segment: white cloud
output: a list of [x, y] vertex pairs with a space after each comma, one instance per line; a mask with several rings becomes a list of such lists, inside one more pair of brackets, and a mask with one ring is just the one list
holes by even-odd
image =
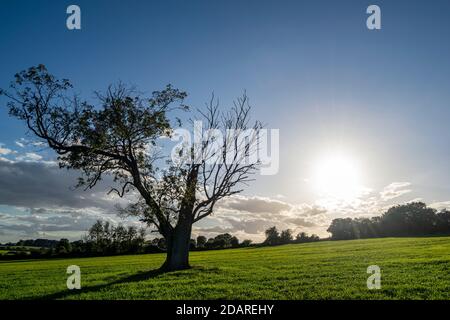
[[411, 192], [413, 190], [409, 189], [404, 189], [412, 185], [408, 182], [393, 182], [384, 188], [380, 193], [382, 200], [386, 201], [391, 200], [395, 198], [397, 198]]
[[6, 148], [5, 149], [1, 143], [0, 145], [0, 155], [7, 155], [13, 153], [13, 150]]
[[450, 210], [450, 201], [444, 201], [442, 202], [436, 202], [429, 205], [429, 206], [438, 210], [443, 210], [445, 209]]
[[303, 231], [310, 233], [318, 233], [323, 236], [327, 236], [325, 230], [330, 220], [325, 209], [314, 205], [304, 204], [295, 204], [268, 197], [236, 195], [223, 200], [218, 203], [214, 211], [213, 215], [208, 217], [194, 225], [194, 235], [202, 234], [208, 237], [212, 237], [220, 233], [228, 232], [238, 236], [241, 240], [246, 239], [250, 239], [256, 241], [262, 241], [264, 238], [264, 231], [270, 227], [275, 226], [279, 229], [289, 229], [293, 230], [294, 234]]
[[[42, 142], [36, 142], [30, 141], [23, 138], [15, 141], [15, 145], [19, 147], [19, 149], [15, 150], [5, 147], [6, 144], [0, 143], [0, 160], [7, 162], [41, 162], [49, 164], [56, 162], [44, 159], [44, 157], [38, 153], [33, 152], [37, 150], [42, 150], [43, 144]], [[3, 154], [6, 157], [2, 157]]]
[[[72, 189], [79, 175], [77, 171], [60, 170], [56, 163], [45, 162], [38, 154], [26, 153], [21, 161], [0, 160], [0, 205], [9, 208], [9, 212], [2, 212], [0, 224], [0, 240], [22, 237], [31, 237], [49, 235], [56, 237], [70, 231], [73, 238], [80, 237], [85, 229], [98, 218], [120, 221], [115, 208], [116, 204], [126, 205], [130, 199], [121, 199], [113, 195], [107, 196], [107, 192], [114, 183], [106, 176], [93, 191], [86, 192], [81, 189]], [[242, 239], [251, 239], [255, 241], [263, 241], [266, 228], [275, 226], [279, 229], [292, 229], [295, 234], [302, 231], [327, 236], [326, 230], [332, 219], [340, 217], [376, 216], [387, 210], [391, 205], [388, 201], [409, 193], [411, 184], [407, 182], [393, 182], [380, 191], [368, 191], [353, 201], [340, 203], [336, 202], [318, 201], [314, 203], [291, 204], [282, 196], [266, 197], [251, 195], [235, 195], [218, 202], [212, 215], [200, 221], [193, 226], [193, 237], [200, 234], [210, 237], [221, 233], [228, 232]], [[450, 207], [450, 201], [432, 204], [435, 207]], [[21, 218], [14, 218], [15, 214], [10, 214], [14, 209], [22, 212]], [[132, 218], [126, 223], [137, 223]]]
[[231, 197], [225, 199], [221, 202], [221, 206], [225, 208], [240, 211], [245, 211], [253, 213], [258, 212], [267, 212], [278, 213], [282, 211], [290, 210], [290, 205], [282, 201], [269, 198], [265, 197], [253, 196], [250, 197], [239, 195]]
[[[18, 207], [35, 208], [65, 207], [76, 208], [98, 207], [115, 213], [114, 204], [119, 203], [123, 204], [124, 199], [120, 199], [112, 194], [108, 196], [106, 194], [114, 184], [112, 180], [107, 177], [98, 184], [95, 189], [90, 190], [90, 192], [85, 191], [81, 188], [74, 188], [80, 173], [74, 170], [60, 170], [57, 164], [45, 162], [22, 161], [10, 162], [0, 160], [0, 205], [5, 205]], [[112, 196], [116, 198], [116, 201], [111, 201]]]
[[102, 209], [96, 208], [86, 208], [82, 209], [66, 208], [56, 208], [33, 210], [28, 210], [24, 208], [16, 208], [17, 211], [22, 211], [22, 213], [17, 214], [1, 214], [0, 229], [0, 238], [3, 242], [8, 241], [17, 241], [20, 239], [25, 239], [42, 237], [46, 238], [55, 239], [66, 237], [72, 240], [79, 240], [97, 220], [107, 221], [114, 225], [122, 224], [126, 226], [135, 226], [139, 228], [145, 226], [136, 219], [123, 220], [117, 216], [109, 214]]
[[23, 155], [16, 157], [16, 161], [28, 161], [35, 162], [39, 161], [43, 159], [43, 157], [38, 154], [32, 152], [28, 152]]

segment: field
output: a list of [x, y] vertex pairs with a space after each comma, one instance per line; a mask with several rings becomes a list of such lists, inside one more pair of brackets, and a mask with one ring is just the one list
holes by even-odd
[[[160, 254], [137, 255], [93, 258], [15, 261], [0, 261], [0, 299], [450, 299], [450, 237], [432, 238], [396, 238], [342, 241], [329, 241], [273, 247], [232, 249], [191, 253], [191, 270], [161, 274], [156, 270], [165, 258]], [[66, 286], [66, 268], [70, 265], [78, 265], [81, 269], [81, 290], [68, 290]], [[369, 265], [378, 265], [382, 271], [381, 290], [368, 290], [366, 283], [369, 276], [366, 272]]]

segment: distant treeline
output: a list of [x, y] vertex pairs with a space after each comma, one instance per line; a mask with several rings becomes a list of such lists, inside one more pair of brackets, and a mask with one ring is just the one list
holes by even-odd
[[[82, 240], [71, 242], [67, 239], [53, 240], [44, 239], [28, 240], [21, 240], [16, 243], [8, 243], [0, 246], [0, 259], [14, 259], [35, 258], [95, 256], [144, 253], [166, 252], [165, 238], [145, 239], [145, 230], [133, 227], [113, 226], [108, 222], [97, 221], [89, 230], [87, 234]], [[383, 215], [370, 218], [344, 218], [334, 219], [327, 230], [332, 234], [331, 240], [342, 240], [366, 238], [412, 236], [450, 235], [450, 211], [444, 210], [438, 211], [421, 202], [415, 202], [396, 206], [387, 210]], [[235, 236], [225, 232], [209, 239], [201, 235], [191, 241], [190, 250], [209, 250], [255, 246], [250, 239], [241, 241]], [[266, 240], [257, 246], [270, 246], [293, 243], [302, 243], [313, 242], [321, 240], [316, 234], [310, 236], [304, 232], [300, 232], [295, 237], [290, 229], [279, 232], [275, 226], [265, 230]]]
[[[67, 239], [53, 240], [44, 239], [28, 240], [21, 240], [16, 243], [9, 243], [4, 245], [0, 245], [0, 249], [7, 251], [5, 254], [0, 255], [0, 259], [15, 259], [38, 258], [65, 257], [104, 256], [124, 254], [151, 253], [166, 252], [166, 244], [164, 238], [156, 238], [146, 241], [144, 229], [138, 229], [134, 227], [125, 228], [123, 225], [113, 226], [108, 222], [103, 222], [99, 220], [90, 228], [87, 234], [82, 240], [71, 242]], [[237, 237], [227, 233], [210, 238], [200, 235], [195, 239], [191, 239], [190, 248], [191, 251], [202, 250], [210, 250], [245, 247], [253, 246], [252, 240], [246, 239], [241, 242]], [[291, 230], [284, 230], [279, 233], [275, 226], [265, 231], [266, 236], [266, 240], [257, 246], [268, 246], [285, 244], [290, 243], [303, 243], [307, 242], [318, 241], [319, 237], [315, 235], [308, 236], [304, 231], [300, 233], [294, 238]]]
[[[166, 252], [165, 238], [155, 238], [149, 241], [145, 241], [145, 230], [132, 227], [127, 228], [121, 225], [113, 226], [108, 222], [103, 222], [99, 220], [90, 228], [86, 236], [81, 240], [71, 242], [67, 239], [53, 240], [44, 239], [28, 240], [21, 240], [16, 243], [8, 243], [0, 246], [0, 249], [7, 253], [0, 254], [0, 259], [16, 259], [39, 258], [64, 257], [103, 256], [124, 254], [151, 253]], [[227, 233], [208, 239], [203, 236], [199, 236], [195, 239], [191, 239], [190, 250], [205, 250], [246, 247], [251, 245], [252, 240], [245, 240], [240, 242], [238, 238]]]
[[31, 239], [29, 240], [21, 240], [17, 243], [16, 244], [12, 244], [10, 243], [9, 245], [21, 246], [32, 247], [39, 247], [50, 248], [55, 247], [58, 243], [60, 241], [56, 240], [42, 239], [34, 239], [36, 240]]
[[[191, 239], [190, 246], [190, 251], [201, 250], [207, 250], [222, 249], [243, 247], [247, 247], [252, 245], [252, 240], [246, 239], [241, 242], [237, 237], [227, 233], [224, 234], [220, 234], [212, 238], [207, 238], [201, 235], [195, 239]], [[151, 241], [151, 245], [155, 246], [163, 250], [166, 250], [165, 238], [156, 238]]]
[[269, 245], [269, 246], [285, 244], [294, 243], [303, 243], [319, 241], [320, 239], [318, 235], [312, 234], [310, 237], [307, 233], [303, 232], [298, 233], [294, 239], [291, 229], [282, 230], [280, 233], [275, 226], [270, 228], [265, 231], [266, 238], [262, 245]]
[[125, 228], [123, 225], [113, 226], [108, 222], [97, 221], [90, 229], [84, 239], [72, 242], [67, 239], [53, 240], [44, 239], [28, 240], [21, 240], [15, 244], [10, 243], [0, 246], [0, 249], [7, 252], [0, 255], [0, 259], [44, 258], [75, 256], [73, 257], [88, 256], [113, 255], [120, 254], [143, 253], [145, 248], [145, 230], [132, 227]]
[[450, 211], [444, 209], [438, 212], [437, 210], [426, 206], [426, 204], [421, 202], [414, 202], [392, 207], [380, 216], [369, 218], [341, 218], [333, 220], [327, 231], [331, 233], [333, 240], [341, 240], [367, 238], [388, 237], [421, 236], [446, 235], [450, 235]]

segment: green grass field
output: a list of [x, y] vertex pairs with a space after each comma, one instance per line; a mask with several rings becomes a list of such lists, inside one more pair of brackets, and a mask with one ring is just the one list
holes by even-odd
[[[289, 245], [274, 247], [233, 249], [191, 253], [191, 270], [161, 274], [156, 271], [165, 257], [160, 254], [90, 258], [17, 261], [0, 261], [0, 299], [450, 299], [450, 237], [432, 238], [396, 238], [344, 241], [328, 241], [316, 243]], [[81, 290], [67, 290], [66, 285], [66, 267], [74, 264], [81, 268]], [[369, 265], [378, 265], [382, 270], [381, 290], [368, 290], [366, 284], [369, 275], [366, 271]]]

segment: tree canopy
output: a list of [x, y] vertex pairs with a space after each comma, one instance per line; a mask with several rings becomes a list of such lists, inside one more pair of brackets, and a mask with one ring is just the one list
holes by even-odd
[[[167, 260], [164, 266], [167, 270], [188, 268], [188, 254], [192, 224], [210, 215], [218, 200], [242, 191], [242, 185], [248, 183], [259, 164], [258, 160], [251, 156], [257, 152], [257, 137], [262, 125], [258, 122], [250, 123], [250, 107], [246, 94], [238, 99], [229, 111], [219, 110], [219, 103], [213, 97], [203, 110], [199, 109], [196, 114], [203, 122], [203, 129], [209, 133], [193, 146], [178, 150], [181, 162], [168, 161], [165, 169], [161, 170], [161, 154], [152, 148], [160, 136], [171, 137], [178, 122], [171, 114], [176, 110], [190, 111], [184, 103], [187, 93], [168, 85], [162, 91], [154, 91], [149, 98], [134, 89], [121, 84], [109, 86], [105, 93], [96, 92], [97, 104], [91, 104], [71, 94], [72, 84], [66, 79], [59, 79], [49, 73], [44, 65], [38, 65], [16, 74], [8, 90], [1, 90], [0, 93], [9, 98], [7, 106], [11, 115], [25, 122], [29, 131], [57, 153], [60, 167], [80, 170], [83, 174], [79, 177], [78, 186], [92, 188], [106, 175], [112, 176], [115, 184], [110, 191], [121, 197], [134, 190], [140, 198], [128, 207], [120, 209], [122, 214], [138, 216], [143, 222], [155, 227], [166, 240], [168, 248]], [[218, 139], [211, 131], [233, 129]]]
[[426, 206], [426, 204], [421, 202], [413, 202], [411, 203], [394, 206], [390, 208], [380, 216], [369, 218], [339, 218], [333, 220], [327, 231], [332, 234], [332, 239], [340, 240], [351, 239], [396, 236], [416, 236], [439, 235], [450, 235], [450, 211], [444, 209], [440, 211]]

